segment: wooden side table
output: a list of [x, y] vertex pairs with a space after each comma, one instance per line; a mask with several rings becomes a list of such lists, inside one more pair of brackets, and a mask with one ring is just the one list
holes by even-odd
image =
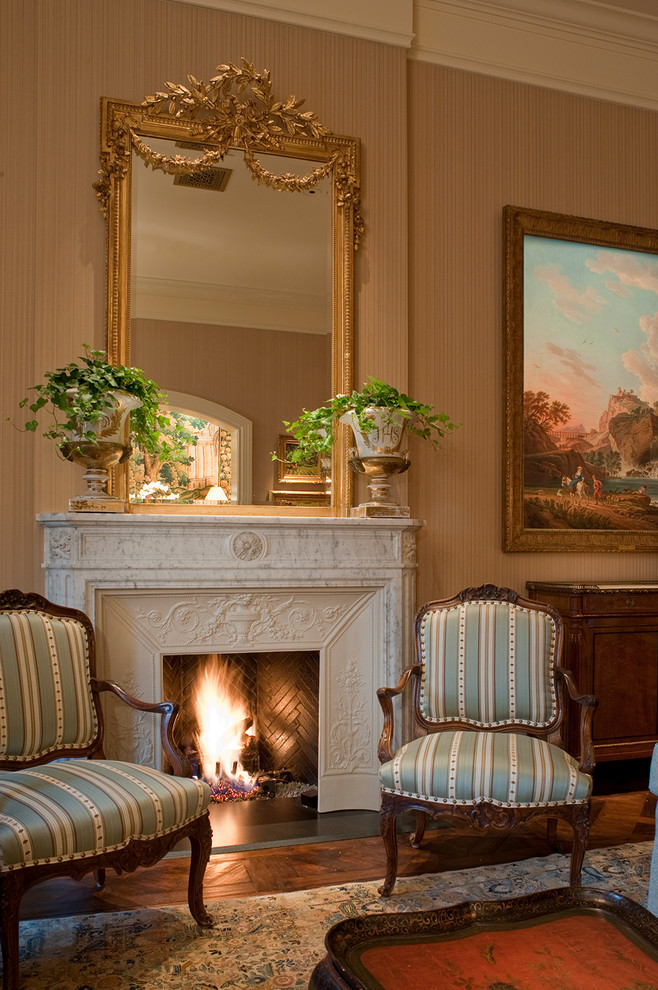
[[[600, 700], [593, 724], [593, 741], [597, 761], [650, 757], [658, 737], [658, 583], [571, 583], [527, 582], [528, 598], [552, 605], [562, 616], [565, 629], [565, 666], [571, 670], [582, 693], [592, 694]], [[578, 753], [578, 726], [574, 717], [569, 722], [568, 751]]]
[[325, 938], [327, 954], [314, 969], [308, 990], [414, 990], [425, 987], [435, 990], [460, 990], [498, 987], [513, 990], [553, 990], [557, 987], [573, 990], [617, 990], [621, 987], [658, 987], [658, 919], [641, 906], [623, 896], [593, 889], [563, 887], [504, 901], [468, 902], [432, 911], [365, 915], [345, 920], [332, 927]]

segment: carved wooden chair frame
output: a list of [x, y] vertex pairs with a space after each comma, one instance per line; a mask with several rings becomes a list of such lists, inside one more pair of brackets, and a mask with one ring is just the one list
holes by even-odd
[[[411, 681], [412, 703], [417, 735], [461, 728], [477, 731], [477, 727], [458, 719], [442, 721], [440, 727], [424, 718], [421, 708], [421, 684], [422, 668], [419, 662], [419, 631], [424, 617], [430, 610], [472, 601], [489, 602], [497, 601], [517, 604], [527, 609], [549, 614], [555, 623], [556, 635], [554, 671], [557, 703], [555, 717], [543, 728], [516, 723], [486, 727], [489, 732], [520, 732], [538, 737], [564, 748], [566, 704], [565, 688], [571, 700], [580, 706], [580, 744], [579, 771], [591, 775], [596, 764], [592, 738], [592, 721], [598, 702], [593, 696], [579, 694], [572, 673], [562, 667], [563, 627], [561, 617], [552, 607], [523, 598], [511, 589], [485, 585], [478, 588], [467, 588], [451, 599], [433, 601], [420, 608], [415, 621], [416, 664], [406, 669], [396, 687], [379, 688], [377, 695], [383, 711], [384, 723], [378, 747], [378, 756], [382, 764], [393, 759], [394, 712], [393, 701]], [[416, 811], [416, 828], [409, 841], [414, 848], [420, 847], [424, 834], [428, 815], [432, 820], [446, 815], [461, 818], [474, 828], [508, 831], [520, 824], [541, 817], [547, 818], [548, 839], [552, 848], [559, 849], [557, 826], [559, 819], [567, 821], [573, 832], [570, 874], [570, 885], [579, 886], [582, 865], [589, 835], [590, 802], [536, 807], [501, 806], [483, 801], [476, 803], [439, 804], [422, 798], [389, 793], [383, 789], [380, 812], [380, 826], [387, 857], [386, 877], [379, 891], [382, 896], [389, 896], [396, 882], [398, 863], [397, 817], [404, 811]]]
[[[203, 904], [203, 878], [211, 851], [212, 835], [208, 811], [165, 835], [147, 839], [134, 839], [119, 849], [77, 859], [50, 862], [0, 873], [0, 942], [3, 960], [3, 990], [17, 990], [19, 983], [19, 907], [23, 894], [34, 885], [55, 877], [68, 876], [79, 879], [91, 872], [95, 873], [98, 888], [104, 885], [106, 868], [112, 868], [119, 874], [155, 864], [185, 837], [190, 839], [191, 853], [188, 886], [188, 904], [192, 916], [201, 927], [210, 927], [214, 922]], [[103, 759], [103, 715], [100, 700], [101, 693], [110, 692], [135, 710], [161, 715], [161, 743], [176, 776], [191, 776], [191, 768], [174, 743], [173, 730], [179, 706], [171, 702], [147, 703], [131, 696], [113, 682], [95, 678], [95, 638], [92, 624], [86, 613], [55, 604], [36, 594], [11, 590], [0, 593], [0, 609], [30, 609], [45, 611], [54, 616], [74, 618], [84, 627], [88, 642], [92, 696], [97, 718], [97, 732], [88, 746], [75, 749], [74, 757]], [[0, 771], [18, 770], [45, 764], [72, 755], [69, 747], [48, 753], [47, 758], [15, 760], [0, 758]]]

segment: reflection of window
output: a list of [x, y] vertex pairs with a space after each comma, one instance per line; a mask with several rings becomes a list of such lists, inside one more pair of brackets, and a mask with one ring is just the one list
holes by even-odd
[[[199, 424], [198, 429], [192, 429], [198, 443], [190, 442], [191, 451], [186, 451], [185, 456], [192, 456], [192, 461], [185, 466], [188, 483], [195, 477], [211, 478], [214, 485], [219, 477], [229, 502], [248, 505], [252, 500], [252, 424], [250, 420], [225, 406], [198, 396], [166, 388], [169, 402], [168, 410], [185, 424]], [[157, 501], [162, 505], [169, 503], [177, 504], [207, 504], [193, 497], [196, 489], [187, 487], [183, 493], [172, 492], [169, 482], [160, 478], [160, 467], [154, 471], [144, 460], [143, 452], [136, 451], [130, 461], [130, 496], [132, 501]], [[198, 438], [205, 428], [212, 442], [217, 430], [221, 431], [219, 438], [219, 452], [211, 463], [209, 473], [202, 473], [201, 457], [202, 447]], [[143, 490], [145, 485], [151, 486], [141, 499], [136, 499], [136, 495]], [[221, 437], [230, 440], [230, 467], [227, 459], [228, 445]], [[177, 464], [171, 464], [173, 478], [178, 469]], [[147, 474], [157, 480], [146, 482]]]
[[232, 433], [222, 423], [168, 407], [169, 426], [164, 429], [162, 437], [170, 455], [162, 458], [153, 458], [147, 452], [137, 449], [131, 457], [129, 467], [131, 500], [140, 502], [173, 501], [192, 504], [202, 502], [209, 494], [213, 502], [232, 501], [233, 481]]

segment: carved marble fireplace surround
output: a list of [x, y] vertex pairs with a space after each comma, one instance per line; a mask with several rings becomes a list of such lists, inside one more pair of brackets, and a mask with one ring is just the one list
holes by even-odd
[[[162, 658], [166, 655], [313, 650], [320, 651], [318, 810], [379, 808], [377, 744], [382, 724], [376, 688], [396, 683], [411, 657], [416, 571], [415, 533], [423, 523], [407, 519], [362, 519], [255, 516], [186, 516], [74, 513], [37, 516], [44, 529], [46, 597], [87, 612], [95, 623], [98, 643], [98, 675], [115, 681], [140, 698], [153, 701], [162, 698]], [[107, 711], [107, 757], [162, 765], [154, 717], [111, 705]]]

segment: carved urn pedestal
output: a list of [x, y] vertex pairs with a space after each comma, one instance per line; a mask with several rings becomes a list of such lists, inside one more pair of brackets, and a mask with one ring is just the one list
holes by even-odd
[[[141, 400], [120, 390], [110, 393], [112, 404], [108, 405], [107, 412], [96, 422], [78, 424], [79, 433], [72, 435], [70, 441], [62, 445], [62, 453], [66, 459], [83, 465], [86, 469], [82, 479], [87, 482], [87, 491], [69, 500], [69, 510], [87, 512], [125, 512], [125, 502], [108, 492], [109, 471], [130, 457], [132, 449], [128, 439], [130, 412], [140, 406]], [[86, 438], [87, 433], [93, 433], [96, 438], [91, 440]], [[67, 391], [67, 395], [79, 391], [75, 388]]]
[[391, 485], [392, 478], [407, 471], [411, 463], [407, 451], [403, 449], [406, 438], [406, 422], [389, 409], [373, 407], [364, 413], [372, 424], [372, 429], [366, 433], [359, 428], [355, 414], [351, 412], [341, 417], [341, 421], [351, 427], [354, 435], [356, 447], [349, 450], [349, 465], [353, 472], [367, 475], [371, 500], [351, 509], [351, 516], [359, 518], [389, 517], [394, 518], [410, 518], [409, 506], [402, 506], [393, 496]]

